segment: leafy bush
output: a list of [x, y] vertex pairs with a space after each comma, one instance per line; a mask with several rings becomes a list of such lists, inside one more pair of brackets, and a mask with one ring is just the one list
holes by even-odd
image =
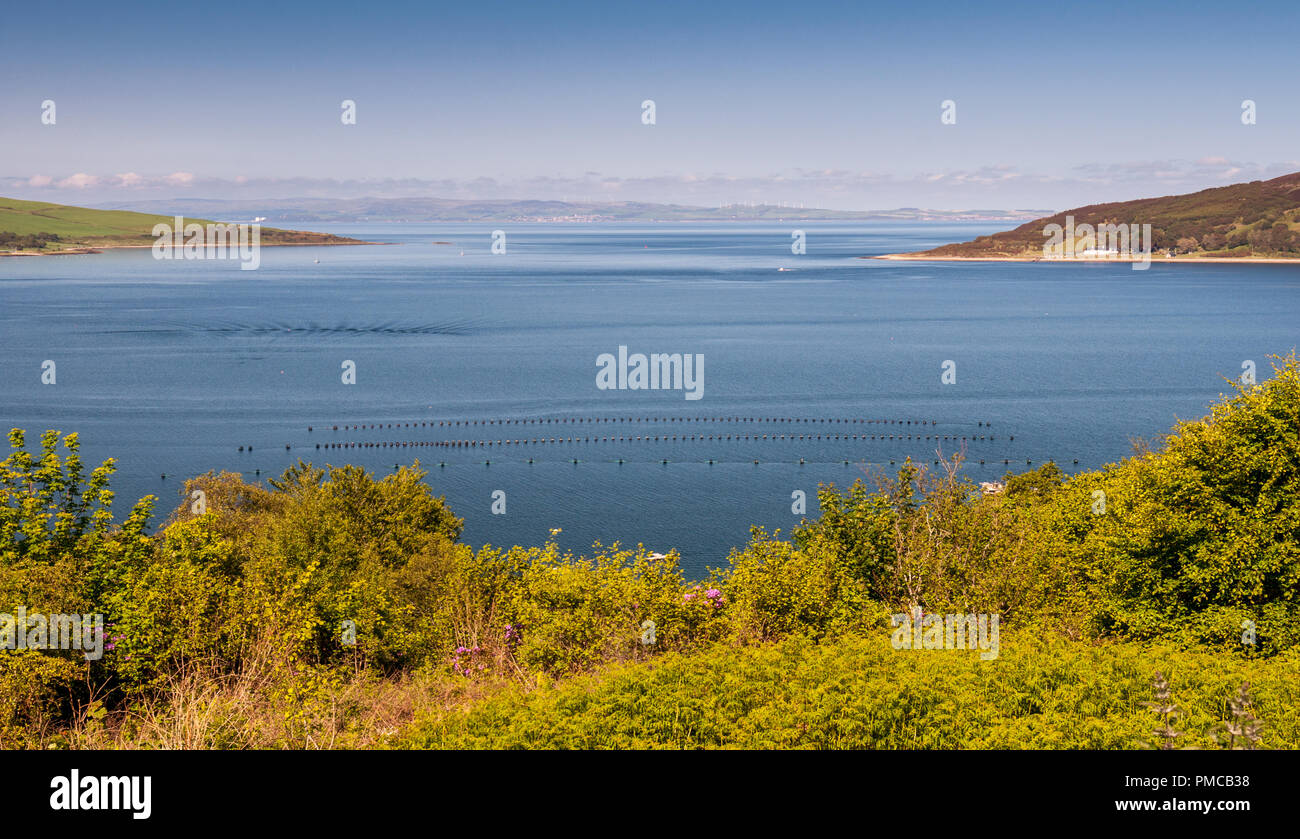
[[[1244, 621], [1254, 621], [1261, 653], [1293, 647], [1300, 641], [1300, 372], [1294, 354], [1275, 367], [1275, 376], [1215, 406], [1204, 421], [1180, 423], [1162, 450], [1134, 457], [1101, 473], [1077, 477], [1055, 506], [1075, 520], [1076, 546], [1094, 586], [1098, 630], [1139, 639], [1173, 634], [1194, 643], [1240, 646]], [[1105, 492], [1106, 514], [1087, 515], [1091, 500], [1082, 494], [1095, 486]]]
[[805, 531], [800, 535], [805, 547], [797, 547], [755, 527], [749, 545], [742, 551], [733, 552], [722, 589], [728, 598], [733, 633], [740, 641], [761, 642], [796, 634], [819, 638], [838, 635], [878, 623], [883, 615], [872, 601], [868, 582], [862, 577], [863, 565], [853, 554], [837, 551], [831, 543]]

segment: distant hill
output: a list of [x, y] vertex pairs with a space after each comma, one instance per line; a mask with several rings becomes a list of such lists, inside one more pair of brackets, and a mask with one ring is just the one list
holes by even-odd
[[1046, 237], [1043, 229], [1052, 224], [1065, 226], [1067, 216], [1072, 216], [1075, 224], [1151, 224], [1153, 251], [1163, 254], [1170, 252], [1182, 258], [1300, 258], [1300, 172], [1265, 181], [1255, 181], [1181, 195], [1090, 205], [1039, 218], [1015, 229], [906, 256], [914, 258], [935, 257], [953, 258], [1018, 259], [1041, 257]]
[[[773, 221], [820, 220], [973, 221], [1016, 222], [1040, 216], [1044, 210], [931, 210], [912, 208], [871, 211], [851, 211], [764, 204], [730, 205], [711, 207], [643, 202], [604, 202], [541, 200], [466, 200], [412, 197], [387, 198], [367, 197], [346, 199], [302, 198], [256, 200], [230, 199], [180, 199], [133, 202], [132, 209], [168, 214], [200, 213], [219, 218], [250, 218], [262, 215], [274, 223], [439, 222], [575, 222]], [[101, 205], [115, 210], [125, 204]]]
[[[52, 252], [61, 250], [152, 245], [155, 240], [152, 230], [157, 223], [174, 224], [173, 215], [157, 215], [121, 210], [101, 210], [43, 202], [27, 201], [0, 197], [0, 251], [21, 251]], [[362, 244], [357, 240], [333, 235], [262, 227], [259, 241], [264, 245], [309, 244]], [[185, 217], [186, 223], [212, 223], [205, 219]]]

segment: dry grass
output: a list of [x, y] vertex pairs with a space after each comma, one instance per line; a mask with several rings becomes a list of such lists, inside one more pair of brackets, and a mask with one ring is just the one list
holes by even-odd
[[421, 672], [379, 676], [358, 663], [348, 669], [295, 666], [276, 645], [264, 644], [236, 673], [222, 672], [215, 663], [188, 665], [170, 678], [152, 697], [129, 703], [124, 710], [108, 712], [96, 697], [77, 708], [72, 725], [41, 734], [41, 748], [100, 749], [338, 749], [382, 748], [419, 716], [436, 715], [463, 708], [500, 691], [512, 678], [492, 676], [470, 680], [443, 673]]
[[421, 674], [385, 678], [364, 674], [343, 682], [328, 694], [289, 704], [278, 689], [266, 689], [247, 677], [215, 677], [194, 673], [174, 679], [161, 698], [143, 702], [129, 710], [97, 716], [93, 704], [82, 710], [73, 726], [64, 731], [51, 733], [43, 746], [79, 749], [350, 749], [381, 748], [420, 716], [435, 716], [464, 708], [504, 687], [501, 682], [488, 680], [471, 681]]

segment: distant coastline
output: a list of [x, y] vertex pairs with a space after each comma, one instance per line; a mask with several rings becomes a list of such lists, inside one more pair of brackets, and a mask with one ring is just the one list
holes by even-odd
[[[1041, 216], [1050, 211], [1042, 209], [991, 209], [941, 210], [909, 207], [881, 210], [838, 210], [781, 203], [756, 202], [713, 206], [627, 201], [514, 200], [473, 200], [401, 197], [396, 198], [366, 197], [359, 198], [201, 199], [141, 200], [130, 204], [130, 210], [167, 215], [188, 214], [235, 218], [265, 216], [268, 223], [298, 225], [329, 224], [404, 223], [549, 223], [736, 223], [759, 222], [796, 223], [829, 222], [966, 222], [1021, 223]], [[116, 202], [98, 208], [109, 211], [127, 209]]]

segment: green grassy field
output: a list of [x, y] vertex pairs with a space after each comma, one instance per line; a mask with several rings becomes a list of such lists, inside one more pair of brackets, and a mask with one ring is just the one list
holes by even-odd
[[[174, 224], [174, 217], [119, 210], [101, 210], [65, 205], [0, 197], [0, 233], [11, 233], [21, 237], [55, 233], [60, 240], [49, 242], [43, 249], [49, 251], [80, 247], [117, 247], [133, 245], [151, 245], [156, 239], [151, 230], [159, 223]], [[357, 244], [358, 240], [326, 234], [264, 228], [261, 232], [261, 244]], [[186, 222], [215, 223], [210, 220], [186, 217]], [[0, 246], [0, 251], [10, 249]]]

